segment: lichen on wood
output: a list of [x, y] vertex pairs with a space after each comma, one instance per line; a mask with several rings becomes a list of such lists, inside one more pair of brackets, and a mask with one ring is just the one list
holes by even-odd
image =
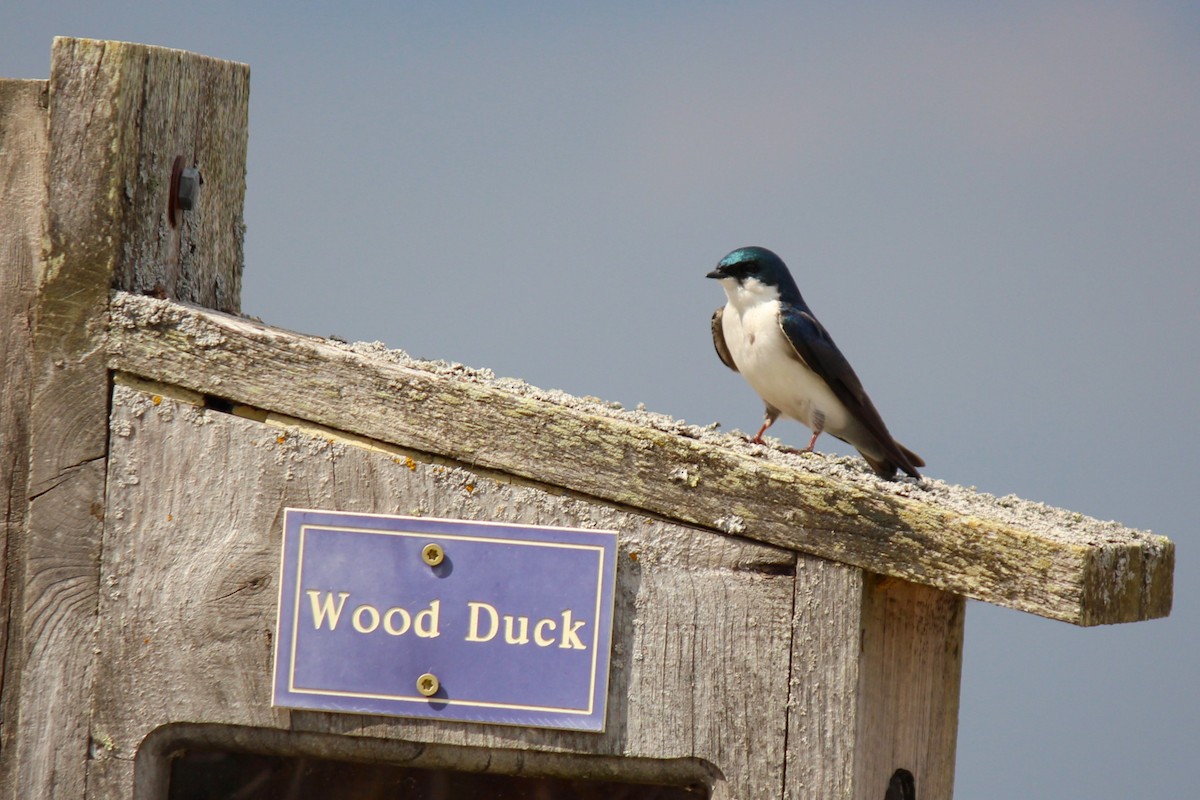
[[[1164, 616], [1170, 611], [1174, 549], [1169, 539], [1034, 503], [993, 497], [931, 479], [882, 482], [854, 460], [790, 454], [746, 443], [738, 437], [653, 414], [539, 389], [455, 364], [417, 361], [375, 345], [354, 345], [294, 333], [241, 318], [117, 292], [112, 299], [108, 363], [116, 369], [415, 450], [693, 525], [807, 553], [927, 586], [1080, 625], [1125, 622]], [[671, 479], [685, 470], [688, 480]]]

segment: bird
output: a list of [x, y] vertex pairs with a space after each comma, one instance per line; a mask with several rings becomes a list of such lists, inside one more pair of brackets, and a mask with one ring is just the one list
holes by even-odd
[[728, 302], [712, 315], [712, 338], [720, 361], [742, 375], [765, 403], [764, 424], [750, 441], [762, 445], [764, 432], [782, 415], [797, 420], [813, 431], [805, 452], [811, 452], [822, 431], [854, 446], [878, 476], [892, 480], [899, 470], [919, 480], [924, 461], [893, 438], [852, 367], [806, 303], [782, 258], [764, 247], [741, 247], [727, 254], [706, 277], [720, 281]]

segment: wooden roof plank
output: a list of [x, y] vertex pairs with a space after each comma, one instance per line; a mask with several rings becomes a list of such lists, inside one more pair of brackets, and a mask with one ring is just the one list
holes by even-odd
[[807, 468], [821, 460], [773, 453], [743, 444], [728, 435], [701, 436], [690, 426], [539, 390], [453, 365], [426, 366], [398, 353], [306, 336], [237, 317], [125, 293], [114, 294], [109, 345], [110, 368], [402, 446], [706, 528], [780, 546], [1007, 607], [1080, 625], [1137, 621], [1168, 615], [1171, 606], [1174, 546], [1167, 538], [1039, 506], [1048, 522], [1027, 523], [1009, 508], [1015, 503], [930, 480], [884, 483], [865, 473], [838, 475]]

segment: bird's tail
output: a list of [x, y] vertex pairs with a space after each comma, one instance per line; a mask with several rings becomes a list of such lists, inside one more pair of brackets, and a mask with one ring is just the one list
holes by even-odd
[[916, 468], [926, 466], [922, 458], [893, 439], [894, 450], [880, 458], [875, 458], [860, 450], [860, 453], [872, 468], [879, 476], [889, 480], [894, 478], [898, 470], [902, 470], [907, 474], [918, 479], [922, 478]]
[[922, 458], [898, 442], [895, 442], [897, 447], [905, 456], [913, 467], [924, 467], [925, 463]]

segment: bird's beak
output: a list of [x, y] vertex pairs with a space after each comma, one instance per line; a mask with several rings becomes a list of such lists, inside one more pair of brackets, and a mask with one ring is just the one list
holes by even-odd
[[728, 277], [723, 268], [719, 267], [709, 272], [706, 276], [707, 278], [716, 279], [720, 279]]

